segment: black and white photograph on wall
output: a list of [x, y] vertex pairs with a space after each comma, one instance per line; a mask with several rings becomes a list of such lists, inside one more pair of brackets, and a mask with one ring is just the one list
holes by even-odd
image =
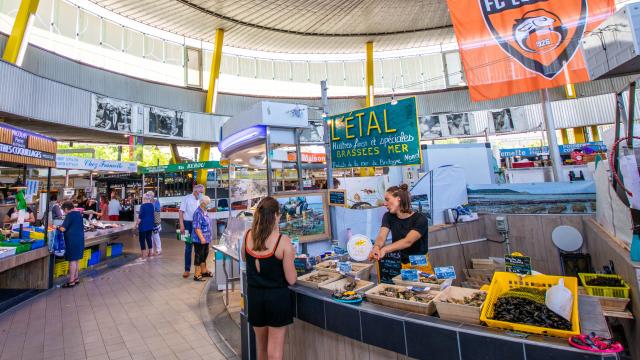
[[105, 130], [125, 132], [132, 132], [132, 104], [127, 102], [95, 95], [94, 110], [94, 118], [92, 124], [93, 127]]
[[165, 136], [180, 137], [184, 137], [184, 117], [183, 112], [154, 107], [149, 107], [147, 108], [148, 133], [156, 134]]
[[458, 113], [456, 114], [450, 114], [446, 115], [447, 122], [450, 136], [470, 135], [471, 133], [470, 128], [469, 113]]
[[418, 120], [419, 122], [419, 127], [421, 134], [421, 139], [434, 138], [438, 137], [442, 137], [442, 128], [440, 122], [439, 115], [429, 115], [427, 116], [419, 116]]
[[301, 132], [300, 137], [300, 142], [308, 144], [311, 143], [323, 143], [324, 139], [324, 128], [322, 122], [310, 121], [308, 127]]
[[512, 117], [511, 110], [507, 108], [500, 111], [494, 111], [490, 112], [492, 117], [495, 131], [495, 133], [503, 133], [510, 132], [514, 131], [514, 126]]

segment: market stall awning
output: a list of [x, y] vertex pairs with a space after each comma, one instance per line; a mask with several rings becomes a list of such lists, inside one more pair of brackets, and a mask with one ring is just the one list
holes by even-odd
[[150, 167], [140, 167], [138, 171], [143, 174], [156, 173], [164, 173], [179, 172], [197, 170], [203, 169], [207, 169], [224, 168], [219, 161], [205, 161], [203, 162], [193, 162], [174, 164], [165, 165]]
[[56, 167], [56, 158], [57, 144], [55, 139], [33, 132], [9, 125], [5, 123], [0, 123], [0, 161], [16, 164], [37, 166], [44, 167]]

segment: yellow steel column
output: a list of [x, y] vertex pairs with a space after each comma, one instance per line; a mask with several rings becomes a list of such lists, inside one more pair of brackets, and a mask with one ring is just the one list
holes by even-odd
[[177, 146], [176, 144], [170, 144], [171, 158], [170, 162], [172, 163], [170, 164], [176, 164], [180, 162], [180, 158]]
[[590, 127], [592, 136], [592, 140], [596, 142], [599, 141], [600, 141], [600, 137], [599, 130], [597, 125], [594, 125]]
[[368, 107], [374, 105], [374, 73], [373, 50], [373, 42], [367, 42], [366, 45], [366, 106]]
[[562, 144], [565, 145], [569, 144], [568, 130], [565, 128], [566, 129], [561, 129], [560, 132], [561, 132]]
[[7, 41], [3, 56], [3, 60], [20, 66], [28, 43], [28, 32], [36, 12], [38, 8], [39, 0], [22, 0], [10, 35]]
[[[214, 46], [209, 83], [205, 107], [205, 113], [213, 113], [216, 109], [218, 90], [218, 84], [222, 55], [222, 49], [224, 38], [224, 29], [218, 28], [216, 30]], [[201, 143], [199, 157], [199, 161], [208, 161], [210, 156], [210, 143]], [[208, 169], [204, 169], [197, 172], [197, 183], [200, 184], [206, 185]]]
[[575, 127], [577, 128], [573, 128], [575, 140], [577, 144], [584, 143], [586, 142], [586, 136], [585, 131], [583, 127]]
[[[368, 107], [374, 105], [374, 73], [373, 50], [373, 42], [367, 42], [366, 45], [366, 106]], [[365, 168], [360, 168], [360, 176], [375, 176], [375, 168], [371, 167]]]

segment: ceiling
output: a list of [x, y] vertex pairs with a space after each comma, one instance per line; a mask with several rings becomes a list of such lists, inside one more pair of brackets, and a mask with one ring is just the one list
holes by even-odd
[[306, 54], [316, 53], [327, 54], [363, 53], [366, 41], [374, 41], [376, 51], [386, 51], [430, 46], [453, 42], [454, 38], [446, 0], [237, 0], [90, 0], [100, 6], [128, 18], [154, 27], [190, 38], [212, 42], [217, 27], [225, 29], [225, 46], [271, 52]]

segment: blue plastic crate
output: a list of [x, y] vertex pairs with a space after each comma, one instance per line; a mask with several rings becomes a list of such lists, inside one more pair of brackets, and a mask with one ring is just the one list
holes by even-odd
[[45, 241], [43, 240], [36, 240], [31, 243], [31, 248], [32, 250], [44, 247], [45, 245]]
[[112, 248], [111, 253], [111, 257], [116, 257], [122, 255], [123, 251], [123, 244], [121, 243], [112, 243], [111, 246]]
[[89, 260], [88, 261], [88, 266], [90, 266], [98, 264], [100, 261], [100, 251], [98, 250], [94, 250], [96, 251], [93, 251], [91, 256]]

